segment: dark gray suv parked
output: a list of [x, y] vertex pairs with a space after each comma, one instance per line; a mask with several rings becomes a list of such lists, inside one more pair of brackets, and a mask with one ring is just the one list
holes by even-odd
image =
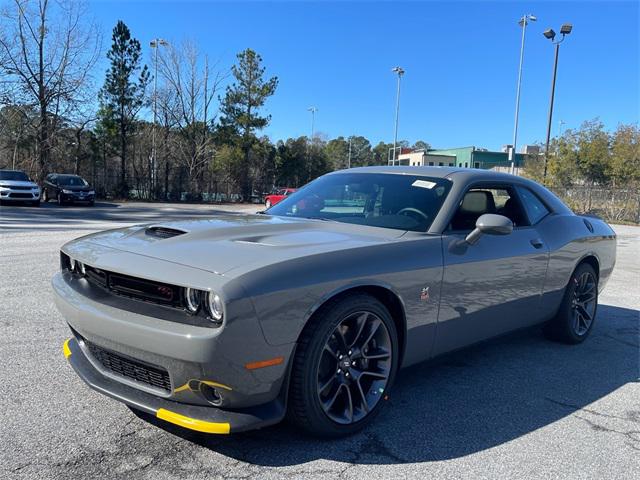
[[54, 174], [47, 175], [42, 188], [42, 201], [47, 202], [50, 200], [56, 200], [60, 206], [69, 203], [83, 202], [93, 206], [95, 199], [95, 192], [88, 182], [78, 175], [64, 174]]

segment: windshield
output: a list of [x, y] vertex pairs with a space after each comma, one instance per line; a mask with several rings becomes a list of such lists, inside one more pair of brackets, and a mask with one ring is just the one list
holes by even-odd
[[19, 171], [0, 171], [0, 180], [15, 181], [30, 181], [29, 177], [23, 172]]
[[348, 173], [324, 175], [288, 197], [266, 211], [268, 215], [319, 219], [402, 230], [427, 231], [441, 207], [451, 185], [448, 179], [398, 174]]
[[58, 182], [60, 185], [67, 186], [87, 186], [88, 184], [85, 180], [80, 177], [76, 176], [59, 176], [58, 178]]

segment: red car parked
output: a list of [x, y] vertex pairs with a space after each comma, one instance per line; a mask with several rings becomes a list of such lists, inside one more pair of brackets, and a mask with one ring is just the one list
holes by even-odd
[[280, 188], [273, 193], [265, 196], [265, 208], [269, 208], [282, 200], [287, 196], [296, 191], [298, 189], [292, 188]]

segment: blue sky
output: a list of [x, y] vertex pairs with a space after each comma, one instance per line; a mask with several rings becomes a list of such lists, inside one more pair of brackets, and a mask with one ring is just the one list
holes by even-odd
[[[535, 2], [472, 1], [422, 2], [272, 2], [92, 1], [89, 6], [105, 34], [104, 50], [110, 46], [110, 32], [118, 19], [123, 19], [148, 52], [148, 41], [157, 36], [175, 43], [189, 38], [224, 68], [232, 66], [237, 52], [249, 46], [261, 54], [269, 75], [278, 75], [280, 82], [277, 92], [268, 102], [266, 111], [272, 115], [271, 125], [262, 132], [274, 139], [310, 134], [310, 105], [317, 106], [316, 130], [331, 138], [341, 135], [364, 135], [376, 144], [379, 140], [392, 141], [395, 99], [395, 78], [390, 69], [397, 64], [407, 70], [402, 82], [399, 137], [411, 141], [422, 139], [439, 148], [473, 145], [494, 149], [511, 142], [521, 30], [516, 21], [525, 13], [534, 13], [539, 20], [528, 27], [522, 90], [519, 145], [543, 140], [545, 136], [553, 57], [553, 45], [541, 35], [548, 26], [558, 31], [563, 22], [573, 22], [574, 30], [561, 46], [553, 127], [556, 134], [563, 119], [565, 128], [576, 128], [582, 121], [598, 117], [612, 130], [619, 123], [637, 123], [640, 109], [639, 90], [639, 1]], [[106, 64], [100, 64], [99, 82]]]

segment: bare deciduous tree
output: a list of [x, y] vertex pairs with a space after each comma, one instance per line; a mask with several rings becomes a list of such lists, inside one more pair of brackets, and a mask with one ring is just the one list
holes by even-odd
[[[171, 137], [179, 162], [185, 167], [189, 180], [196, 179], [211, 160], [214, 154], [214, 146], [211, 134], [214, 117], [211, 104], [225, 76], [217, 68], [217, 63], [213, 65], [214, 74], [209, 64], [208, 57], [200, 55], [195, 45], [190, 42], [185, 42], [177, 47], [170, 47], [168, 53], [159, 57], [158, 69], [164, 80], [166, 94], [158, 99], [159, 108], [173, 120], [173, 126], [178, 134]], [[191, 186], [195, 182], [188, 181]]]
[[54, 2], [47, 0], [13, 0], [0, 11], [0, 70], [5, 82], [0, 88], [13, 90], [12, 99], [37, 108], [37, 152], [40, 178], [47, 173], [56, 133], [62, 120], [73, 117], [76, 107], [88, 101], [87, 88], [90, 83], [88, 77], [98, 57], [100, 46], [98, 31], [92, 23], [86, 23], [85, 6], [73, 0], [61, 0]]

